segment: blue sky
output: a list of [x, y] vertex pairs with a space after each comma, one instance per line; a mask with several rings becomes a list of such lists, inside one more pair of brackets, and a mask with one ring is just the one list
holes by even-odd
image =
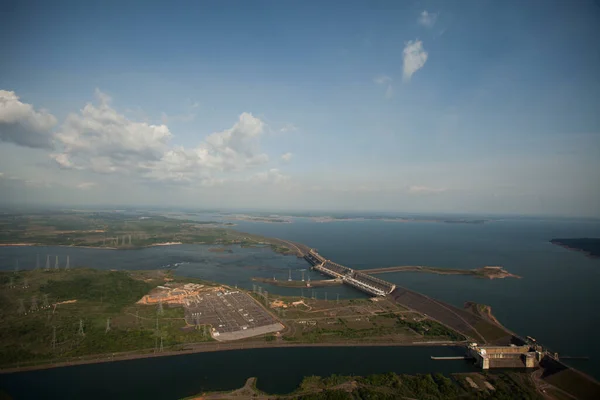
[[500, 213], [600, 216], [600, 47], [600, 5], [594, 1], [356, 1], [334, 2], [293, 1], [119, 2], [38, 2], [9, 0], [0, 13], [1, 54], [0, 69], [0, 203], [89, 203], [294, 209], [375, 210], [417, 212]]

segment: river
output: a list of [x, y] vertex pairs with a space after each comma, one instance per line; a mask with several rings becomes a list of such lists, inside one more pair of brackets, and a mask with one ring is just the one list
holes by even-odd
[[452, 347], [325, 347], [321, 348], [282, 348], [241, 350], [150, 358], [110, 363], [92, 364], [2, 375], [0, 386], [16, 399], [102, 399], [177, 399], [205, 391], [231, 390], [242, 386], [248, 377], [256, 376], [258, 388], [269, 393], [286, 393], [294, 390], [304, 376], [315, 375], [327, 376], [332, 374], [359, 375], [392, 372], [413, 374], [438, 372], [446, 373], [475, 371], [473, 365], [467, 361], [442, 361], [429, 359], [431, 355], [448, 356], [464, 355], [463, 349]]

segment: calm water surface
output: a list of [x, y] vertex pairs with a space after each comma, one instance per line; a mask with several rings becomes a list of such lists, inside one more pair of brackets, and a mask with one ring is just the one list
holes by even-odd
[[463, 349], [452, 347], [353, 347], [348, 348], [328, 347], [324, 348], [252, 349], [154, 358], [60, 368], [5, 375], [0, 375], [2, 387], [16, 399], [140, 399], [177, 399], [205, 391], [229, 390], [241, 387], [247, 378], [253, 376], [258, 377], [257, 388], [270, 393], [286, 393], [295, 389], [304, 376], [337, 374], [354, 375], [391, 372], [406, 373], [445, 373], [474, 371], [474, 367], [466, 361], [435, 361], [430, 359], [431, 355], [448, 356], [463, 355]]

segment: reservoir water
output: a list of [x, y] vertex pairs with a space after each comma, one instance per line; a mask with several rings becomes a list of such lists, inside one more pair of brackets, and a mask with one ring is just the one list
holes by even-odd
[[[595, 334], [600, 327], [600, 312], [596, 309], [600, 301], [600, 260], [550, 244], [551, 238], [600, 237], [600, 223], [579, 220], [555, 219], [509, 219], [481, 224], [401, 223], [368, 220], [319, 223], [304, 218], [294, 218], [292, 223], [259, 223], [236, 221], [236, 230], [297, 241], [315, 247], [327, 258], [356, 269], [400, 265], [419, 265], [446, 268], [476, 268], [488, 265], [501, 265], [510, 272], [522, 276], [522, 279], [485, 280], [467, 276], [455, 276], [414, 273], [390, 273], [379, 277], [461, 307], [467, 300], [491, 305], [493, 312], [504, 325], [520, 334], [536, 337], [538, 341], [563, 355], [588, 356], [590, 360], [572, 360], [568, 363], [600, 379], [600, 351]], [[291, 268], [294, 280], [300, 278], [300, 270], [309, 268], [306, 262], [293, 256], [283, 256], [272, 252], [267, 248], [243, 248], [231, 245], [232, 253], [215, 253], [207, 251], [210, 246], [194, 245], [179, 245], [134, 250], [104, 250], [58, 247], [0, 247], [0, 268], [13, 270], [15, 259], [19, 259], [21, 269], [34, 267], [36, 254], [40, 254], [42, 267], [49, 253], [52, 265], [57, 254], [63, 264], [66, 256], [70, 256], [71, 264], [102, 268], [127, 269], [152, 269], [180, 263], [175, 273], [252, 288], [251, 276], [286, 278]], [[289, 349], [280, 349], [277, 353], [286, 366], [300, 365], [304, 374], [329, 374], [337, 371], [323, 371], [325, 357], [317, 356], [322, 349], [311, 349], [314, 359], [300, 357], [297, 362]], [[370, 349], [365, 350], [361, 373], [386, 371], [379, 369], [379, 361]], [[339, 293], [340, 298], [365, 296], [349, 287], [317, 288], [319, 295]], [[402, 358], [403, 368], [412, 365], [417, 368], [422, 359], [410, 353]], [[266, 286], [269, 293], [300, 294], [300, 290]], [[255, 363], [263, 365], [263, 357], [272, 357], [266, 350], [256, 350]], [[213, 357], [206, 354], [183, 356], [180, 360], [201, 360], [193, 357]], [[246, 374], [229, 387], [239, 386], [251, 374]], [[76, 368], [102, 368], [97, 365]], [[215, 216], [197, 218], [215, 220]], [[310, 279], [320, 279], [313, 272]], [[136, 373], [137, 379], [146, 379]]]

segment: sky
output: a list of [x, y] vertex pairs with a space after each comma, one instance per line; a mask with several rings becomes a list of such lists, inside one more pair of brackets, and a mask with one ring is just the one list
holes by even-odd
[[0, 167], [0, 204], [79, 205], [93, 204], [173, 207], [513, 214], [600, 217], [600, 2], [594, 0], [320, 1], [78, 1], [30, 1], [4, 0], [0, 12]]

